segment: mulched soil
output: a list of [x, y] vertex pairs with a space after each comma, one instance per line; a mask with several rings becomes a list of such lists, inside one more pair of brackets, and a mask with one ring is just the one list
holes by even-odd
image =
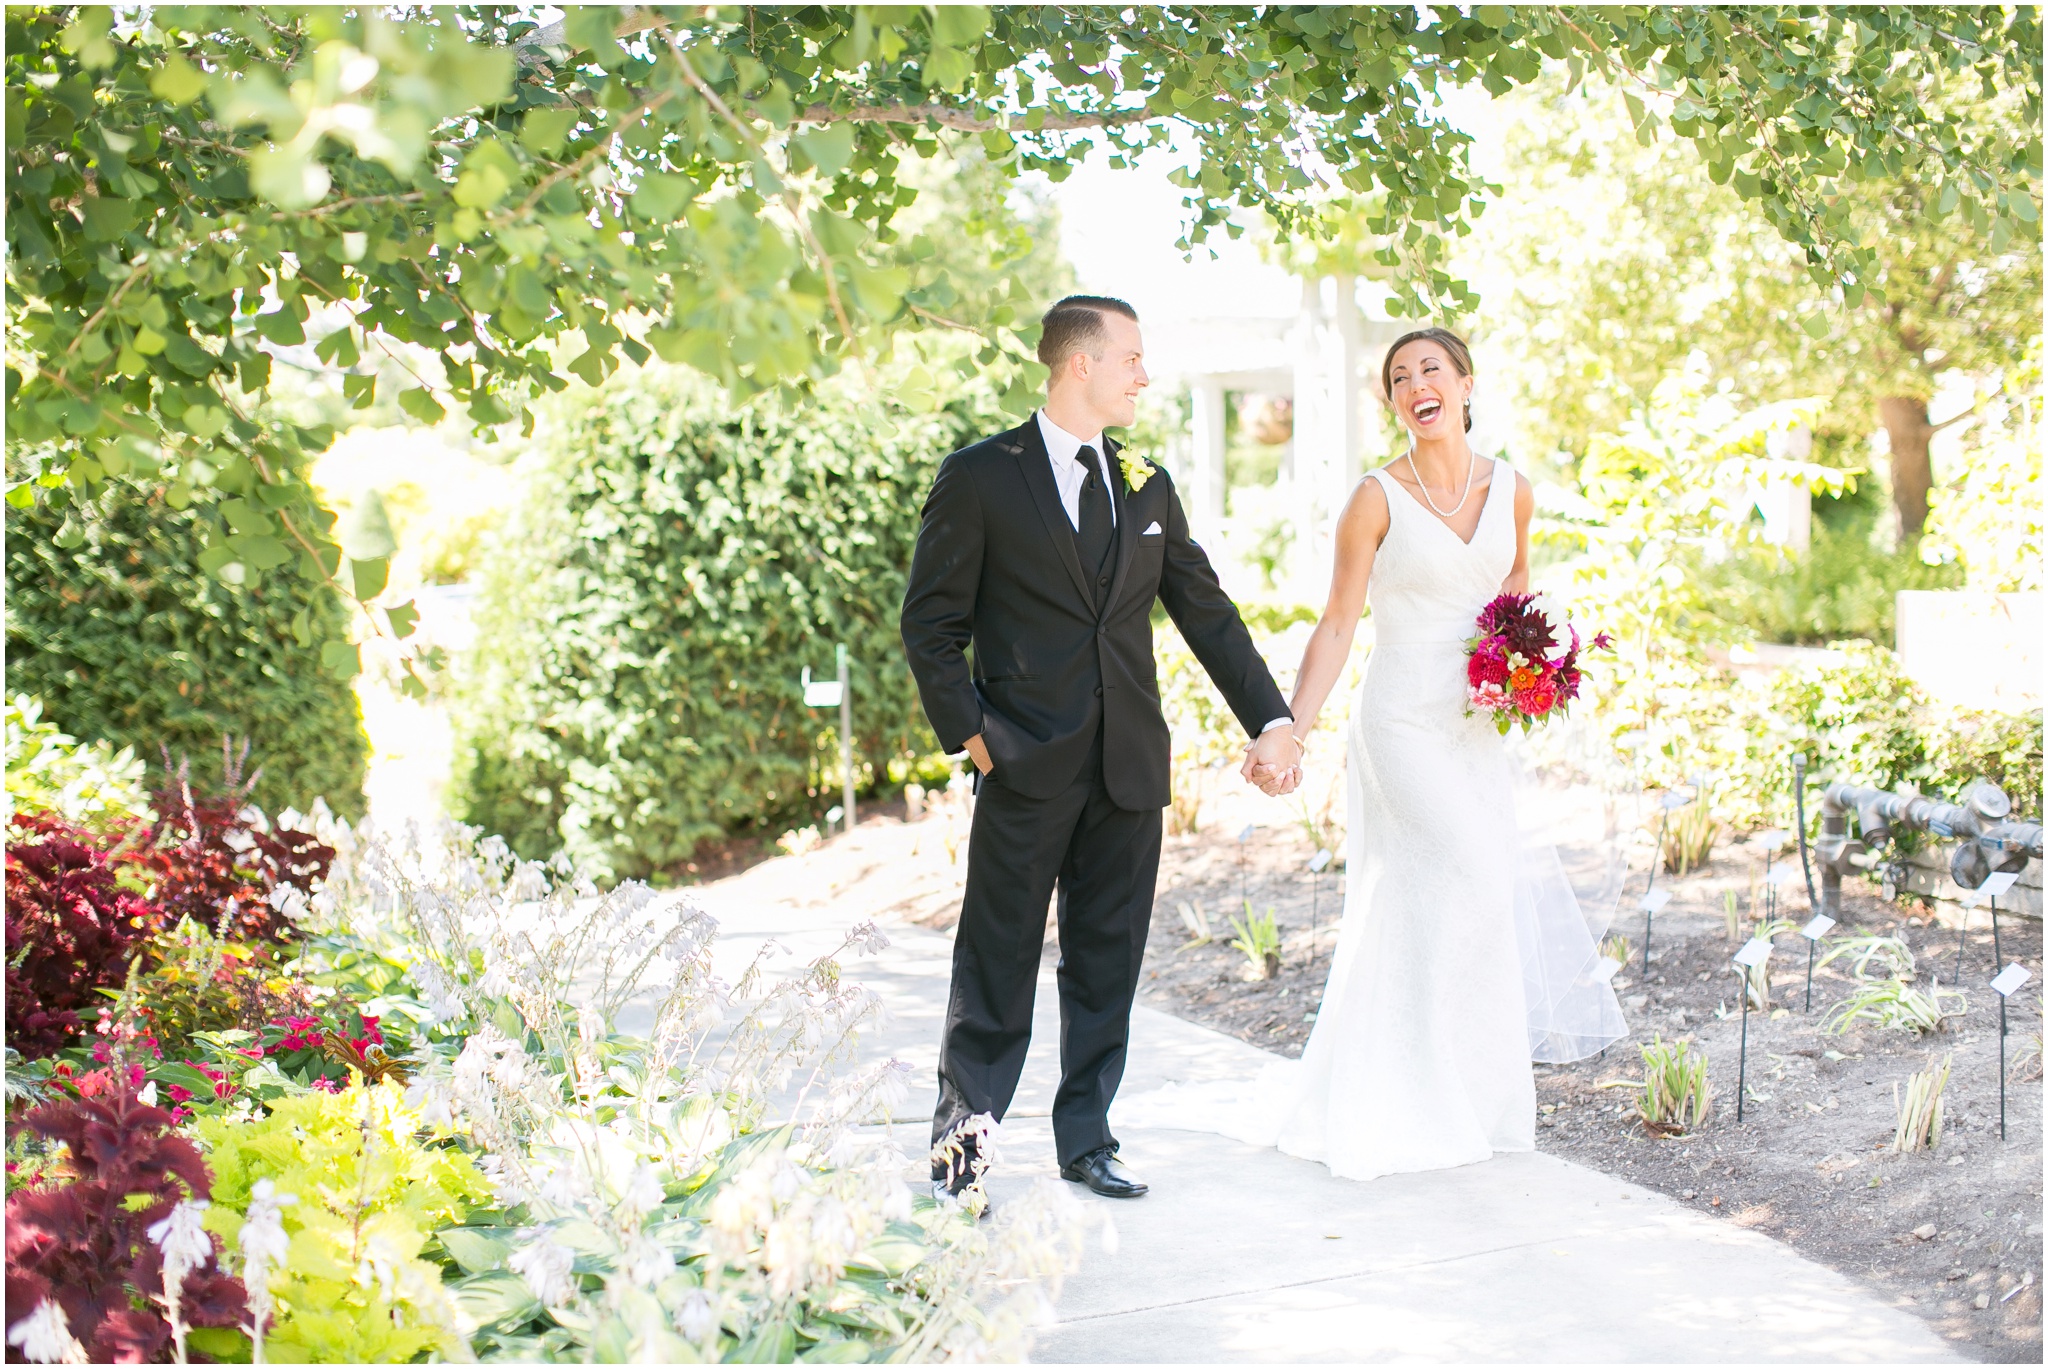
[[[1539, 1149], [1655, 1189], [1712, 1216], [1767, 1233], [1921, 1316], [1966, 1355], [2000, 1363], [2042, 1361], [2041, 924], [2018, 916], [2001, 918], [2003, 957], [2025, 964], [2036, 976], [2009, 1004], [2007, 1137], [1999, 1139], [1997, 997], [1985, 984], [1995, 967], [1988, 919], [1980, 910], [1967, 937], [1963, 977], [1968, 1012], [1931, 1037], [1865, 1027], [1823, 1036], [1820, 1018], [1852, 985], [1842, 962], [1815, 976], [1812, 1014], [1802, 1011], [1805, 942], [1793, 932], [1777, 937], [1770, 1013], [1751, 1011], [1744, 1120], [1734, 1120], [1741, 997], [1730, 958], [1749, 928], [1730, 936], [1722, 907], [1730, 890], [1745, 909], [1761, 860], [1739, 845], [1670, 887], [1676, 898], [1658, 915], [1647, 982], [1641, 976], [1641, 913], [1624, 915], [1617, 927], [1636, 947], [1630, 966], [1616, 979], [1634, 1035], [1592, 1061], [1538, 1069]], [[1141, 1001], [1286, 1055], [1298, 1055], [1313, 1024], [1342, 906], [1341, 870], [1313, 881], [1304, 868], [1314, 845], [1304, 828], [1260, 828], [1243, 844], [1228, 821], [1166, 842]], [[1689, 1041], [1709, 1058], [1714, 1111], [1694, 1135], [1660, 1138], [1644, 1130], [1631, 1088], [1598, 1086], [1641, 1077], [1639, 1047], [1657, 1036]], [[1946, 988], [1955, 976], [1958, 933], [1916, 904], [1884, 902], [1852, 883], [1837, 934], [1898, 935], [1915, 953], [1921, 987], [1935, 970]], [[1934, 1152], [1890, 1154], [1896, 1118], [1892, 1086], [1950, 1056], [1942, 1143]], [[1282, 969], [1274, 980], [1252, 980], [1227, 923], [1245, 904], [1274, 909], [1283, 933]], [[1208, 913], [1214, 940], [1192, 945], [1180, 905]], [[1804, 890], [1793, 892], [1783, 915], [1805, 920]], [[1646, 858], [1639, 854], [1627, 906], [1640, 894]]]

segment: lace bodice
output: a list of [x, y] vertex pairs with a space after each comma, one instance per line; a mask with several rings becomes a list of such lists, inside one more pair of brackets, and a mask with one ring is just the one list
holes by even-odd
[[1389, 529], [1376, 553], [1368, 591], [1377, 644], [1461, 642], [1473, 636], [1478, 611], [1497, 594], [1514, 564], [1516, 545], [1513, 511], [1514, 474], [1506, 463], [1495, 459], [1481, 514], [1469, 545], [1383, 468], [1365, 477], [1379, 482], [1390, 507]]

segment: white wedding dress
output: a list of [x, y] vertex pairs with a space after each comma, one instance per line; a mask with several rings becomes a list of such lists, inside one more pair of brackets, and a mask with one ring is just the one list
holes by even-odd
[[1597, 927], [1588, 925], [1552, 848], [1524, 840], [1517, 827], [1513, 765], [1490, 720], [1466, 716], [1465, 647], [1480, 609], [1499, 592], [1515, 560], [1514, 472], [1498, 461], [1469, 545], [1384, 471], [1374, 473], [1390, 505], [1390, 526], [1375, 559], [1368, 592], [1375, 638], [1350, 726], [1348, 750], [1348, 882], [1338, 947], [1314, 1029], [1301, 1060], [1276, 1062], [1253, 1086], [1172, 1086], [1119, 1105], [1117, 1123], [1218, 1131], [1326, 1164], [1335, 1175], [1355, 1179], [1460, 1165], [1534, 1147], [1535, 1103], [1531, 1062], [1582, 1059], [1626, 1034], [1619, 1004], [1598, 968]]

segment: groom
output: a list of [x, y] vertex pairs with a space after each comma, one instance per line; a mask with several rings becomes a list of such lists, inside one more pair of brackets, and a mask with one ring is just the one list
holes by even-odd
[[1253, 739], [1245, 767], [1270, 792], [1285, 792], [1297, 758], [1287, 706], [1189, 527], [1168, 475], [1104, 435], [1133, 423], [1137, 393], [1148, 384], [1136, 312], [1118, 299], [1073, 295], [1046, 313], [1037, 356], [1050, 370], [1045, 406], [1024, 424], [947, 456], [926, 500], [900, 624], [908, 658], [932, 727], [949, 754], [966, 750], [978, 770], [965, 893], [956, 939], [933, 1138], [935, 1195], [957, 1195], [973, 1180], [974, 1138], [962, 1125], [980, 1113], [1002, 1119], [1026, 1060], [1048, 900], [1058, 891], [1061, 1082], [1052, 1109], [1061, 1176], [1109, 1197], [1138, 1197], [1148, 1190], [1119, 1161], [1106, 1116], [1122, 1076], [1161, 847], [1161, 810], [1169, 801], [1169, 734], [1159, 703], [1149, 619], [1160, 601]]

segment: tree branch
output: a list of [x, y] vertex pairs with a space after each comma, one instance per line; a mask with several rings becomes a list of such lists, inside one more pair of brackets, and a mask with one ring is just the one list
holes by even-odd
[[1049, 114], [1033, 126], [1024, 115], [981, 114], [970, 110], [937, 105], [898, 104], [894, 105], [855, 105], [842, 110], [823, 105], [810, 106], [796, 115], [796, 122], [822, 124], [849, 122], [912, 124], [934, 123], [962, 132], [1025, 131], [1072, 131], [1118, 127], [1149, 121], [1157, 116], [1144, 109], [1123, 110], [1097, 114]]
[[[833, 260], [816, 237], [797, 197], [785, 188], [781, 198], [805, 241], [816, 255], [822, 267], [820, 274], [841, 335], [849, 346], [854, 345], [854, 334], [835, 280], [836, 269]], [[685, 80], [758, 156], [765, 156], [765, 151], [752, 128], [737, 116], [695, 70], [676, 35], [670, 34], [670, 49]]]

